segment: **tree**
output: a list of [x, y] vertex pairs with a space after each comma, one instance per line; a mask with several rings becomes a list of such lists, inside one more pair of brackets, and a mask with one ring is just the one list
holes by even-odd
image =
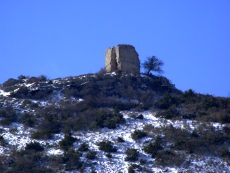
[[161, 68], [164, 64], [165, 63], [154, 56], [150, 57], [148, 57], [146, 61], [142, 64], [143, 66], [143, 67], [148, 75], [152, 73], [150, 72], [153, 71], [159, 73], [163, 73], [163, 70]]

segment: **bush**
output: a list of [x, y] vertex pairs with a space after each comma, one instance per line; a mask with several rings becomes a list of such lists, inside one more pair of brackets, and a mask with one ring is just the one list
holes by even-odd
[[138, 160], [138, 158], [139, 154], [137, 150], [135, 149], [128, 148], [126, 151], [126, 156], [125, 160], [128, 161], [132, 161], [133, 162]]
[[37, 128], [37, 132], [35, 132], [32, 136], [32, 138], [37, 139], [49, 139], [54, 135], [52, 134], [60, 133], [61, 129], [61, 123], [65, 124], [59, 120], [57, 114], [59, 110], [57, 108], [53, 107], [46, 107], [46, 108], [39, 111], [38, 113], [41, 115], [42, 115], [42, 119], [40, 120], [38, 125]]
[[173, 105], [177, 105], [179, 102], [177, 98], [172, 96], [168, 93], [166, 93], [162, 99], [155, 103], [155, 106], [161, 109], [167, 109], [171, 107]]
[[98, 144], [100, 150], [110, 153], [111, 152], [116, 152], [117, 150], [118, 149], [112, 146], [112, 142], [110, 141], [103, 141]]
[[219, 155], [223, 158], [225, 158], [229, 160], [230, 160], [230, 152], [228, 148], [226, 148], [228, 147], [224, 148], [219, 151]]
[[48, 159], [48, 157], [43, 155], [43, 153], [39, 152], [35, 152], [32, 150], [24, 150], [20, 151], [14, 152], [5, 160], [5, 165], [2, 167], [0, 167], [1, 172], [8, 173], [51, 173], [55, 172], [51, 170], [48, 166], [44, 164], [46, 159], [47, 161]]
[[74, 170], [78, 169], [77, 170], [81, 168], [83, 164], [80, 160], [80, 158], [82, 155], [81, 153], [77, 152], [72, 149], [68, 149], [70, 150], [64, 152], [64, 154], [63, 163], [66, 164], [66, 171], [70, 171]]
[[136, 119], [143, 119], [144, 118], [142, 114], [141, 114], [137, 116]]
[[48, 133], [44, 130], [40, 130], [42, 131], [33, 132], [35, 133], [31, 134], [31, 138], [34, 139], [51, 139], [52, 138], [52, 134], [50, 133]]
[[18, 80], [22, 81], [23, 80], [27, 78], [27, 77], [23, 75], [19, 75], [21, 76], [18, 76]]
[[4, 88], [5, 87], [10, 87], [19, 83], [20, 83], [20, 81], [12, 78], [9, 78], [7, 81], [2, 84]]
[[120, 143], [125, 142], [123, 138], [122, 137], [118, 137], [117, 140], [117, 142], [122, 142]]
[[11, 93], [10, 96], [11, 97], [20, 98], [24, 98], [28, 97], [29, 89], [27, 87], [23, 86], [21, 87], [16, 91]]
[[89, 151], [86, 156], [86, 158], [92, 160], [96, 158], [96, 156], [97, 152], [95, 151]]
[[76, 139], [71, 136], [71, 133], [70, 133], [66, 135], [65, 136], [63, 140], [59, 142], [61, 149], [66, 150], [68, 150], [69, 146], [70, 148], [76, 140]]
[[37, 142], [33, 142], [28, 144], [27, 144], [25, 148], [25, 150], [32, 150], [37, 152], [42, 151], [45, 149], [40, 145], [41, 144]]
[[12, 123], [17, 121], [18, 117], [18, 115], [15, 110], [11, 107], [7, 107], [6, 109], [2, 110], [0, 110], [0, 116], [4, 118], [0, 121], [0, 123], [3, 125], [10, 125]]
[[179, 114], [179, 113], [176, 108], [175, 106], [171, 106], [171, 107], [167, 109], [168, 110], [161, 112], [163, 113], [157, 113], [156, 117], [157, 116], [162, 116], [162, 117], [167, 119], [171, 119], [178, 116]]
[[159, 151], [156, 156], [156, 162], [158, 165], [167, 166], [179, 166], [183, 163], [184, 159], [179, 156], [176, 155], [176, 153], [175, 155], [173, 151], [169, 150], [165, 150], [163, 151]]
[[147, 136], [148, 135], [144, 132], [140, 130], [135, 130], [131, 135], [132, 139], [137, 140], [138, 140], [142, 138]]
[[153, 158], [155, 158], [155, 155], [156, 157], [158, 151], [162, 150], [163, 148], [161, 144], [161, 141], [159, 137], [158, 136], [154, 143], [151, 143], [143, 147], [145, 148], [143, 148], [144, 152], [145, 152], [152, 155], [150, 156]]
[[142, 171], [142, 170], [141, 166], [136, 164], [131, 164], [133, 165], [129, 166], [128, 171], [128, 173], [135, 173], [135, 170], [139, 171], [137, 172], [141, 171]]
[[7, 143], [2, 135], [1, 137], [0, 135], [0, 144], [1, 146], [5, 146]]
[[84, 142], [84, 143], [81, 144], [78, 150], [79, 151], [84, 152], [89, 150], [89, 145], [88, 144]]
[[34, 127], [36, 121], [34, 115], [27, 113], [25, 113], [21, 115], [19, 121], [19, 122], [23, 124], [27, 127]]
[[124, 119], [122, 114], [113, 112], [114, 113], [109, 112], [111, 113], [107, 112], [107, 114], [102, 114], [97, 116], [96, 118], [96, 122], [98, 126], [102, 127], [106, 127], [112, 129], [116, 128], [117, 126], [118, 125], [124, 123]]
[[108, 158], [112, 158], [112, 154], [111, 153], [107, 153], [106, 156]]

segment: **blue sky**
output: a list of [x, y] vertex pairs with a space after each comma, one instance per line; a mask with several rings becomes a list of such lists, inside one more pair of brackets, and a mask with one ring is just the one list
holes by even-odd
[[190, 1], [178, 0], [146, 0], [142, 1], [126, 0], [118, 0], [114, 1], [110, 0], [70, 0], [66, 1], [62, 0], [0, 0], [0, 84], [10, 78], [16, 78], [20, 75], [33, 76], [45, 75], [50, 78], [73, 76], [89, 73], [94, 73], [104, 66], [104, 53], [107, 48], [119, 44], [130, 44], [134, 46], [139, 54], [142, 63], [149, 56], [155, 55], [166, 63], [163, 67], [164, 75], [174, 83], [178, 89], [185, 90], [192, 89], [196, 92], [204, 94], [210, 94], [216, 96], [230, 96], [230, 0], [194, 0]]

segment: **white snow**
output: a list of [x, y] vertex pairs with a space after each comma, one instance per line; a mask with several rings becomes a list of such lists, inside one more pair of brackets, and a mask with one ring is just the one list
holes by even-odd
[[9, 96], [10, 94], [10, 92], [6, 92], [0, 89], [0, 95], [5, 96]]
[[[198, 127], [199, 123], [195, 121], [175, 121], [162, 119], [155, 116], [155, 112], [140, 112], [124, 111], [120, 113], [122, 113], [126, 121], [125, 125], [120, 125], [117, 129], [112, 129], [104, 128], [95, 132], [88, 131], [84, 132], [73, 132], [73, 137], [80, 139], [73, 144], [76, 149], [85, 141], [89, 146], [90, 150], [93, 150], [97, 152], [97, 159], [92, 162], [95, 162], [94, 168], [97, 172], [114, 173], [116, 172], [127, 173], [128, 169], [131, 164], [140, 164], [139, 161], [132, 162], [125, 161], [126, 156], [125, 152], [127, 148], [132, 148], [137, 149], [140, 154], [139, 158], [148, 161], [144, 166], [150, 172], [165, 172], [169, 173], [184, 172], [191, 170], [194, 172], [206, 172], [204, 171], [215, 172], [216, 169], [220, 172], [225, 172], [225, 170], [230, 170], [230, 166], [220, 159], [219, 158], [207, 157], [202, 156], [198, 159], [197, 156], [190, 156], [193, 160], [188, 168], [168, 167], [159, 167], [155, 165], [155, 160], [149, 155], [144, 153], [142, 149], [147, 141], [152, 140], [150, 137], [146, 137], [138, 141], [134, 141], [131, 137], [131, 135], [136, 129], [142, 130], [146, 125], [150, 125], [155, 128], [167, 126], [171, 125], [176, 128], [185, 128], [189, 127], [191, 131], [192, 130]], [[15, 147], [19, 150], [24, 149], [27, 143], [36, 141], [46, 148], [45, 151], [47, 155], [61, 155], [64, 153], [60, 148], [58, 143], [64, 138], [64, 134], [62, 133], [54, 135], [53, 139], [47, 140], [37, 140], [31, 139], [31, 133], [34, 129], [26, 128], [21, 124], [15, 123], [8, 127], [0, 127], [3, 131], [2, 135], [5, 140], [11, 147]], [[106, 141], [111, 141], [118, 150], [114, 153], [111, 153], [113, 158], [107, 158], [105, 152], [100, 150], [99, 149], [98, 143], [105, 140]], [[0, 146], [0, 155], [7, 154], [10, 148], [9, 147]], [[222, 127], [221, 124], [215, 123], [210, 123], [217, 129]], [[133, 116], [141, 115], [139, 114], [143, 114], [144, 119], [134, 119]], [[117, 137], [122, 137], [126, 142], [117, 142]], [[90, 167], [85, 170], [87, 172], [91, 172]], [[221, 166], [221, 169], [215, 167], [217, 166]]]
[[48, 149], [47, 152], [48, 155], [62, 155], [64, 152], [60, 149], [50, 148], [52, 149]]

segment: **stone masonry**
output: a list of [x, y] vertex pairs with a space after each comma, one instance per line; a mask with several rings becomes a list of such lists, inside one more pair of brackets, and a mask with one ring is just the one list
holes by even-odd
[[140, 63], [138, 54], [135, 49], [132, 45], [120, 44], [120, 45], [109, 48], [106, 50], [105, 55], [106, 71], [109, 72], [120, 71], [124, 73], [138, 75], [140, 74]]

